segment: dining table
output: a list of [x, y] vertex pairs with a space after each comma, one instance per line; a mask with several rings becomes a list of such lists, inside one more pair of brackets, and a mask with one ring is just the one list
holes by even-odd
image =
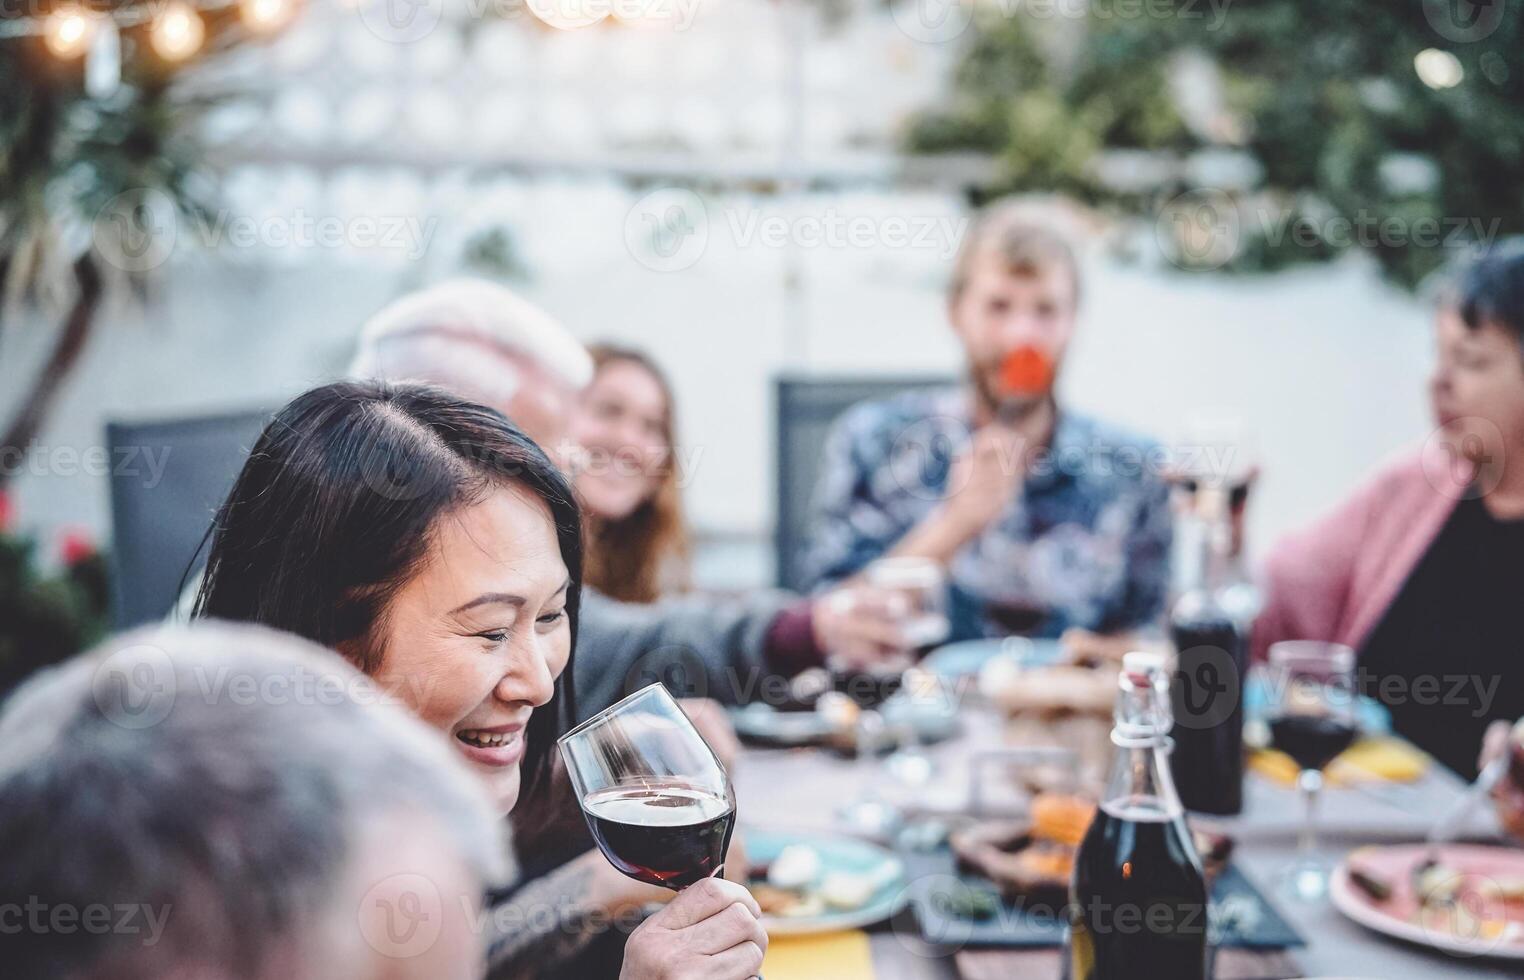
[[[869, 797], [916, 808], [941, 805], [954, 809], [967, 798], [978, 768], [982, 783], [1000, 782], [997, 766], [992, 781], [988, 759], [1007, 748], [1002, 720], [992, 707], [968, 696], [957, 705], [958, 730], [955, 736], [919, 748], [928, 761], [924, 785], [902, 786], [880, 759], [856, 759], [819, 747], [771, 748], [744, 746], [735, 763], [733, 777], [742, 832], [749, 826], [814, 833], [851, 833], [842, 805]], [[1517, 978], [1520, 965], [1491, 959], [1456, 957], [1379, 935], [1346, 918], [1325, 899], [1293, 899], [1275, 887], [1281, 875], [1297, 858], [1304, 811], [1300, 794], [1251, 771], [1245, 774], [1243, 810], [1237, 817], [1211, 819], [1236, 839], [1234, 861], [1306, 940], [1306, 947], [1287, 950], [1298, 976], [1430, 980], [1437, 978]], [[1465, 788], [1463, 781], [1435, 763], [1417, 781], [1325, 788], [1319, 806], [1317, 855], [1331, 867], [1357, 846], [1421, 842], [1426, 832]], [[901, 915], [868, 931], [874, 980], [978, 980], [977, 951], [923, 942], [912, 916]], [[1014, 779], [1005, 786], [981, 786], [979, 805], [988, 813], [1021, 806]], [[1466, 829], [1466, 839], [1497, 842], [1499, 830], [1489, 806], [1477, 806]]]

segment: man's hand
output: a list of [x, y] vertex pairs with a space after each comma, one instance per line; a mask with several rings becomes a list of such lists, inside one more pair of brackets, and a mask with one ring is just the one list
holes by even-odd
[[953, 462], [941, 511], [942, 516], [950, 527], [963, 533], [966, 540], [977, 536], [997, 518], [1017, 495], [1027, 472], [1032, 441], [1025, 427], [1017, 428], [1000, 423], [991, 423], [980, 428], [974, 434], [969, 448]]
[[710, 878], [687, 888], [632, 933], [627, 943], [620, 980], [742, 980], [759, 975], [768, 940], [759, 918], [761, 910], [746, 888], [732, 882]]
[[863, 669], [878, 663], [907, 655], [910, 650], [902, 629], [909, 610], [907, 598], [900, 592], [876, 588], [862, 583], [849, 583], [822, 595], [815, 601], [812, 611], [812, 626], [816, 646], [849, 669]]
[[1056, 413], [1051, 402], [1044, 402], [1015, 422], [995, 421], [975, 430], [969, 448], [952, 463], [944, 496], [939, 505], [892, 549], [891, 556], [924, 557], [946, 565], [961, 548], [985, 531], [1018, 496], [1037, 449], [1050, 442]]

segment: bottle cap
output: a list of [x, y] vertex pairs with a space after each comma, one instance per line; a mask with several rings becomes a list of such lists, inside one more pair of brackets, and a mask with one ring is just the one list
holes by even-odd
[[1122, 662], [1123, 670], [1131, 673], [1152, 674], [1166, 669], [1167, 663], [1165, 654], [1158, 651], [1135, 650], [1124, 654]]

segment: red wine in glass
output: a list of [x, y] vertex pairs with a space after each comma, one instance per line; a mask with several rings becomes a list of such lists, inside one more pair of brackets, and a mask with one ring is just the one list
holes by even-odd
[[1279, 715], [1269, 721], [1272, 747], [1290, 756], [1302, 770], [1322, 770], [1336, 757], [1352, 745], [1357, 735], [1357, 727], [1348, 720], [1323, 714], [1308, 712], [1292, 712]]
[[1047, 610], [1034, 604], [1021, 602], [1002, 602], [993, 600], [986, 603], [983, 608], [984, 617], [995, 627], [999, 635], [1028, 636], [1037, 634], [1049, 615]]
[[645, 883], [680, 890], [720, 871], [733, 831], [735, 808], [729, 800], [695, 785], [674, 781], [607, 788], [590, 793], [582, 802], [592, 834], [604, 855], [621, 873]]
[[654, 683], [629, 696], [572, 729], [557, 741], [590, 830], [604, 855], [616, 869], [633, 879], [679, 891], [721, 871], [736, 815], [735, 794], [724, 767], [667, 690]]

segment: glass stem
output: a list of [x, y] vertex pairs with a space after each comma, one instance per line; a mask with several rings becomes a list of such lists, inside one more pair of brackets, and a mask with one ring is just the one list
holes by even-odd
[[857, 731], [857, 762], [863, 787], [862, 797], [867, 800], [878, 800], [876, 755], [884, 734], [884, 725], [882, 717], [876, 710], [864, 710], [860, 716]]
[[1317, 847], [1317, 803], [1323, 783], [1322, 773], [1315, 769], [1305, 769], [1300, 773], [1298, 784], [1304, 799], [1305, 817], [1299, 841], [1299, 853], [1304, 862], [1312, 860], [1315, 856]]

